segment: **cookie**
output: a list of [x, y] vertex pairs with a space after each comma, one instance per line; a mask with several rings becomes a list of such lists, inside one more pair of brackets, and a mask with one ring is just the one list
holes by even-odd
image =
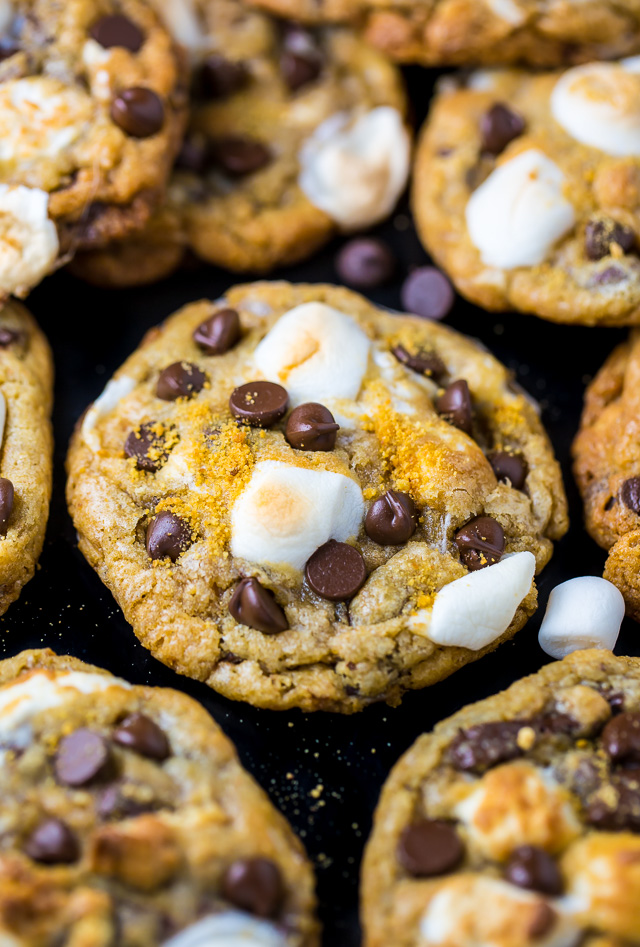
[[605, 59], [640, 51], [640, 12], [634, 0], [606, 4], [599, 0], [475, 0], [322, 0], [252, 0], [253, 4], [281, 15], [311, 23], [334, 21], [350, 21], [362, 30], [366, 39], [400, 62], [417, 62], [427, 66], [526, 63], [537, 66], [553, 66], [592, 59]]
[[0, 159], [0, 294], [26, 294], [45, 274], [70, 257], [77, 248], [101, 246], [143, 226], [162, 195], [183, 132], [187, 109], [184, 66], [173, 40], [154, 11], [140, 0], [2, 0], [0, 7], [0, 139], [4, 142]]
[[513, 70], [476, 72], [464, 83], [447, 81], [441, 85], [417, 150], [413, 202], [418, 230], [425, 247], [451, 276], [461, 293], [484, 308], [498, 311], [518, 309], [558, 322], [592, 325], [627, 325], [640, 323], [640, 265], [637, 237], [640, 220], [640, 135], [636, 131], [636, 118], [640, 128], [640, 57], [616, 63], [592, 63], [555, 73], [531, 73]]
[[234, 287], [220, 301], [190, 304], [150, 334], [109, 383], [77, 428], [69, 453], [68, 502], [84, 555], [110, 588], [144, 646], [178, 672], [202, 680], [226, 696], [264, 707], [355, 711], [374, 701], [398, 702], [404, 690], [430, 685], [512, 637], [535, 608], [534, 572], [544, 566], [568, 522], [560, 472], [534, 406], [512, 383], [505, 368], [476, 343], [432, 322], [381, 311], [360, 296], [342, 288], [274, 282]]
[[153, 222], [144, 254], [144, 237], [134, 236], [132, 258], [126, 245], [114, 248], [115, 262], [109, 251], [77, 259], [75, 273], [99, 285], [120, 286], [148, 282], [170, 272], [180, 261], [179, 247], [192, 250], [201, 259], [235, 271], [265, 271], [306, 258], [339, 230], [349, 231], [370, 226], [390, 214], [405, 186], [410, 162], [410, 137], [405, 123], [406, 101], [402, 79], [396, 68], [349, 30], [333, 27], [309, 31], [248, 10], [237, 0], [213, 0], [199, 4], [192, 0], [179, 8], [164, 7], [169, 27], [190, 56], [194, 73], [192, 119], [172, 180], [164, 220]]
[[193, 699], [170, 689], [134, 686], [82, 661], [42, 651], [28, 651], [0, 663], [0, 731], [2, 738], [3, 833], [0, 848], [0, 935], [6, 943], [35, 947], [56, 943], [127, 947], [196, 947], [203, 944], [222, 947], [318, 947], [313, 871], [292, 829], [241, 765], [231, 743], [204, 710]]
[[510, 686], [506, 691], [467, 707], [421, 736], [395, 766], [383, 789], [363, 864], [362, 909], [365, 947], [490, 947], [625, 947], [640, 944], [640, 776], [640, 658], [616, 657], [606, 650], [579, 651]]

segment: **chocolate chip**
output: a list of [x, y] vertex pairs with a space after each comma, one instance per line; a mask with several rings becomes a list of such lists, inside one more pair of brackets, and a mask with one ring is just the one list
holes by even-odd
[[191, 532], [187, 524], [175, 514], [167, 511], [163, 511], [154, 516], [150, 521], [146, 533], [146, 547], [149, 557], [153, 560], [168, 558], [174, 563], [191, 542]]
[[132, 137], [143, 139], [157, 134], [163, 127], [165, 115], [164, 106], [161, 99], [153, 90], [142, 87], [135, 87], [122, 91], [114, 100], [111, 107], [111, 118], [124, 132]]
[[625, 255], [635, 248], [636, 234], [632, 229], [609, 218], [600, 218], [588, 221], [585, 228], [585, 253], [590, 260], [597, 261], [611, 254], [612, 246], [616, 244]]
[[368, 289], [378, 287], [390, 279], [395, 269], [395, 259], [388, 245], [380, 240], [372, 238], [358, 238], [349, 241], [342, 247], [337, 256], [335, 265], [339, 278], [346, 284], [357, 288]]
[[111, 751], [105, 739], [99, 734], [87, 728], [80, 728], [62, 739], [56, 754], [54, 766], [58, 781], [63, 784], [75, 787], [83, 786], [104, 775], [112, 763]]
[[124, 453], [127, 458], [135, 458], [137, 469], [152, 472], [159, 470], [166, 462], [168, 458], [168, 452], [166, 448], [166, 439], [162, 426], [155, 422], [143, 422], [137, 430], [131, 431], [127, 437], [124, 447]]
[[408, 494], [396, 491], [390, 490], [378, 499], [370, 506], [365, 519], [365, 530], [368, 536], [375, 542], [381, 545], [395, 545], [406, 543], [415, 531], [417, 524], [415, 504]]
[[8, 328], [3, 326], [4, 327], [0, 327], [0, 348], [6, 348], [15, 343], [22, 340], [23, 334], [18, 330]]
[[230, 60], [219, 54], [211, 54], [203, 63], [200, 73], [200, 92], [205, 98], [218, 99], [226, 99], [246, 86], [250, 75], [244, 63]]
[[544, 938], [552, 929], [555, 925], [558, 919], [557, 914], [551, 906], [545, 902], [539, 902], [536, 906], [536, 911], [531, 921], [527, 932], [528, 938], [533, 941]]
[[620, 498], [623, 504], [634, 513], [640, 515], [640, 477], [634, 477], [625, 480], [620, 489]]
[[473, 416], [471, 395], [466, 380], [457, 380], [450, 384], [436, 402], [436, 410], [446, 421], [471, 436], [472, 432], [472, 420]]
[[80, 853], [79, 844], [74, 834], [63, 821], [53, 818], [42, 821], [26, 840], [24, 846], [25, 853], [34, 860], [46, 864], [68, 864], [78, 860]]
[[504, 103], [495, 103], [482, 117], [480, 127], [483, 150], [493, 155], [499, 155], [511, 141], [523, 134], [525, 127], [525, 119]]
[[193, 338], [197, 345], [209, 355], [220, 355], [224, 354], [234, 347], [241, 337], [241, 328], [239, 316], [236, 310], [227, 308], [217, 312], [198, 326], [193, 333]]
[[223, 897], [236, 907], [255, 916], [266, 918], [272, 918], [276, 916], [283, 902], [285, 891], [280, 869], [272, 860], [260, 857], [240, 859], [231, 864], [223, 875], [221, 885]]
[[288, 419], [285, 433], [286, 439], [292, 447], [299, 450], [314, 451], [330, 451], [334, 449], [336, 440], [336, 433], [340, 429], [331, 412], [321, 404], [315, 403], [305, 403], [294, 409]]
[[112, 734], [113, 741], [120, 746], [125, 747], [142, 756], [161, 761], [165, 760], [170, 754], [170, 748], [168, 740], [163, 730], [149, 717], [139, 712], [135, 712], [126, 717], [118, 726]]
[[618, 266], [613, 265], [607, 267], [600, 272], [593, 275], [589, 281], [590, 285], [613, 285], [621, 282], [627, 279], [627, 274], [624, 269]]
[[190, 398], [201, 390], [207, 381], [206, 376], [195, 364], [184, 361], [180, 361], [171, 364], [160, 373], [156, 387], [156, 395], [163, 400], [173, 401], [183, 397]]
[[544, 849], [529, 845], [523, 845], [513, 850], [505, 867], [505, 878], [511, 883], [519, 887], [554, 896], [561, 895], [563, 886], [561, 874], [555, 861]]
[[290, 25], [285, 30], [283, 38], [283, 46], [280, 58], [280, 69], [285, 82], [291, 91], [296, 91], [300, 88], [317, 79], [321, 72], [324, 64], [324, 58], [321, 50], [314, 36], [308, 31], [298, 26]]
[[465, 730], [461, 730], [449, 746], [448, 757], [455, 768], [462, 771], [481, 772], [500, 763], [509, 761], [521, 756], [522, 752], [517, 742], [518, 734], [523, 727], [528, 725], [526, 721], [498, 721], [479, 724]]
[[611, 795], [608, 791], [601, 796], [594, 795], [586, 808], [586, 819], [588, 823], [603, 831], [620, 831], [629, 830], [635, 832], [640, 832], [640, 770], [623, 771], [615, 774], [611, 779], [614, 800], [611, 799]]
[[430, 377], [437, 378], [443, 376], [446, 372], [446, 367], [440, 358], [432, 352], [426, 352], [421, 350], [414, 354], [410, 353], [403, 345], [398, 345], [393, 348], [392, 352], [396, 359], [413, 371]]
[[210, 151], [208, 144], [204, 138], [192, 136], [185, 138], [182, 144], [176, 160], [176, 168], [196, 174], [201, 176], [206, 171], [209, 163]]
[[104, 16], [93, 24], [89, 31], [91, 38], [104, 48], [122, 47], [134, 53], [138, 53], [144, 42], [144, 35], [140, 28], [130, 19], [126, 16], [118, 14]]
[[260, 142], [247, 136], [235, 135], [217, 139], [212, 143], [211, 152], [212, 158], [227, 174], [239, 177], [254, 173], [269, 164], [272, 158], [270, 149]]
[[99, 817], [104, 820], [111, 819], [120, 819], [131, 818], [141, 814], [156, 811], [159, 807], [159, 803], [154, 799], [139, 800], [124, 792], [124, 788], [117, 784], [112, 784], [104, 789], [97, 797], [96, 808]]
[[269, 635], [279, 633], [288, 629], [289, 625], [283, 610], [276, 601], [272, 593], [261, 585], [256, 578], [244, 578], [238, 584], [229, 603], [229, 612], [238, 623], [243, 624]]
[[406, 279], [401, 290], [402, 302], [405, 310], [431, 320], [441, 320], [451, 311], [455, 297], [453, 289], [447, 277], [435, 267], [425, 266], [414, 270]]
[[502, 482], [510, 483], [512, 487], [518, 490], [523, 489], [528, 471], [528, 467], [526, 462], [522, 455], [518, 453], [511, 453], [504, 451], [499, 451], [488, 454], [488, 459], [491, 466], [497, 479]]
[[13, 509], [14, 501], [14, 488], [12, 483], [9, 479], [0, 477], [0, 534], [6, 533], [10, 517]]
[[500, 524], [490, 516], [481, 516], [473, 519], [456, 532], [454, 539], [459, 550], [461, 561], [471, 572], [497, 563], [503, 554], [505, 546], [505, 539], [504, 532]]
[[367, 578], [365, 562], [360, 552], [348, 544], [331, 540], [315, 551], [306, 564], [306, 578], [313, 591], [320, 596], [332, 601], [345, 601], [350, 599], [360, 590]]
[[454, 827], [447, 822], [423, 819], [406, 827], [400, 837], [397, 848], [397, 858], [404, 869], [414, 877], [428, 877], [445, 874], [457, 868], [464, 856], [464, 850], [462, 842]]
[[265, 381], [258, 381], [245, 384], [235, 389], [231, 394], [229, 404], [231, 412], [236, 418], [251, 426], [262, 427], [270, 427], [283, 417], [287, 411], [289, 398], [286, 390], [280, 385]]
[[624, 712], [609, 720], [603, 730], [601, 736], [603, 749], [614, 762], [623, 764], [636, 763], [640, 764], [640, 712]]

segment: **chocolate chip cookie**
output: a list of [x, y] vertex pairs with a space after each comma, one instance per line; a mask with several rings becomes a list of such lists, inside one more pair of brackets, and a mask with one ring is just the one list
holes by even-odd
[[362, 909], [365, 947], [489, 947], [629, 947], [640, 943], [640, 658], [616, 657], [606, 650], [579, 651], [514, 684], [506, 691], [461, 710], [418, 739], [393, 770], [383, 790], [364, 861]]
[[413, 197], [417, 228], [425, 245], [467, 298], [489, 310], [521, 310], [558, 322], [592, 325], [628, 325], [640, 323], [640, 132], [640, 56], [615, 63], [591, 63], [560, 72], [534, 74], [516, 70], [476, 72], [466, 79], [443, 81], [418, 146]]
[[74, 272], [96, 284], [123, 286], [152, 281], [174, 269], [188, 248], [203, 260], [237, 271], [264, 271], [305, 258], [339, 230], [363, 229], [390, 214], [407, 181], [411, 143], [404, 119], [406, 106], [403, 82], [397, 69], [349, 30], [338, 28], [307, 30], [246, 9], [238, 0], [191, 1], [179, 6], [180, 16], [162, 3], [168, 25], [191, 59], [194, 74], [192, 119], [169, 189], [168, 205], [148, 231], [146, 249], [144, 234], [121, 246], [77, 259]]
[[235, 750], [212, 719], [195, 701], [176, 691], [131, 685], [94, 666], [47, 651], [28, 651], [0, 663], [0, 727], [3, 830], [0, 845], [0, 935], [5, 943], [36, 947], [60, 943], [109, 947], [185, 947], [203, 943], [228, 947], [318, 947], [313, 872], [290, 827], [238, 761]]
[[435, 682], [511, 637], [536, 607], [534, 572], [543, 567], [568, 524], [561, 475], [533, 403], [512, 382], [505, 368], [477, 344], [434, 322], [383, 312], [355, 293], [340, 288], [275, 282], [235, 287], [215, 303], [203, 301], [186, 307], [152, 333], [116, 374], [79, 424], [69, 452], [68, 500], [83, 552], [115, 596], [142, 643], [163, 662], [229, 696], [265, 707], [355, 711], [374, 701], [398, 702], [403, 691]]
[[161, 196], [183, 132], [186, 113], [185, 69], [175, 44], [153, 9], [139, 0], [77, 0], [61, 3], [50, 0], [2, 0], [0, 7], [0, 211], [0, 294], [23, 294], [79, 247], [101, 246], [143, 225]]

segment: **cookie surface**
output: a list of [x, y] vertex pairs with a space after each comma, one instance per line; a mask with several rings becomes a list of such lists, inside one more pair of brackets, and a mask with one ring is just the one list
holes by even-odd
[[560, 471], [533, 404], [512, 386], [506, 369], [478, 345], [433, 322], [384, 313], [354, 293], [333, 287], [259, 283], [231, 289], [222, 300], [189, 305], [154, 332], [120, 369], [79, 425], [69, 453], [68, 501], [84, 554], [113, 593], [143, 644], [177, 671], [204, 681], [227, 696], [267, 707], [354, 711], [377, 699], [397, 702], [404, 691], [437, 681], [514, 634], [535, 608], [534, 570], [542, 568], [568, 524]]
[[50, 651], [28, 651], [0, 663], [0, 727], [3, 745], [2, 785], [4, 829], [0, 853], [0, 931], [7, 943], [38, 947], [58, 942], [125, 947], [218, 945], [226, 947], [318, 947], [313, 872], [295, 835], [258, 786], [242, 768], [233, 747], [216, 724], [194, 700], [169, 689], [135, 686], [73, 658], [56, 656]]
[[364, 860], [362, 908], [366, 947], [471, 947], [480, 944], [496, 947], [575, 947], [625, 947], [640, 944], [640, 869], [640, 783], [637, 766], [640, 759], [640, 658], [615, 657], [609, 651], [580, 651], [520, 681], [502, 693], [465, 708], [420, 737], [396, 765], [383, 790]]
[[597, 325], [630, 325], [640, 322], [640, 263], [637, 240], [640, 200], [640, 139], [634, 131], [640, 98], [640, 62], [638, 58], [615, 63], [591, 63], [558, 73], [536, 74], [513, 70], [474, 73], [464, 84], [443, 82], [418, 146], [412, 202], [420, 238], [464, 295], [486, 309], [526, 311], [557, 322]]

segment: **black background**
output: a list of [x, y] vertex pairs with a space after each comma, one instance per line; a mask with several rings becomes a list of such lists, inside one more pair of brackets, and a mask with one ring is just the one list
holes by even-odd
[[[379, 791], [392, 765], [420, 733], [469, 702], [496, 692], [548, 660], [537, 644], [537, 632], [550, 590], [559, 582], [581, 574], [601, 575], [605, 555], [583, 530], [581, 507], [571, 475], [570, 444], [578, 425], [584, 387], [615, 344], [625, 336], [625, 331], [559, 326], [519, 314], [489, 315], [458, 298], [447, 324], [480, 340], [515, 373], [520, 384], [541, 403], [544, 420], [562, 464], [571, 507], [572, 527], [539, 580], [540, 610], [514, 641], [434, 687], [407, 695], [399, 709], [378, 705], [352, 717], [327, 714], [275, 713], [228, 701], [202, 685], [179, 676], [153, 659], [139, 644], [110, 595], [78, 551], [64, 499], [64, 460], [68, 441], [77, 418], [147, 331], [185, 303], [204, 297], [216, 298], [239, 279], [220, 270], [204, 267], [186, 271], [150, 288], [124, 292], [94, 290], [61, 272], [34, 291], [28, 303], [52, 343], [57, 371], [55, 413], [56, 458], [51, 515], [39, 571], [0, 622], [0, 650], [7, 657], [25, 648], [47, 646], [105, 667], [135, 683], [173, 686], [187, 692], [205, 705], [236, 745], [243, 762], [297, 829], [316, 865], [326, 947], [356, 947], [359, 943], [357, 912], [359, 863]], [[370, 295], [375, 302], [400, 309], [400, 285], [412, 267], [429, 262], [415, 237], [406, 205], [377, 232], [390, 242], [401, 261], [396, 280]], [[309, 262], [274, 275], [294, 281], [337, 281], [333, 261], [338, 242]], [[419, 122], [428, 104], [433, 74], [414, 68], [407, 71], [415, 114]], [[616, 651], [640, 656], [640, 632], [636, 624], [626, 619]]]

